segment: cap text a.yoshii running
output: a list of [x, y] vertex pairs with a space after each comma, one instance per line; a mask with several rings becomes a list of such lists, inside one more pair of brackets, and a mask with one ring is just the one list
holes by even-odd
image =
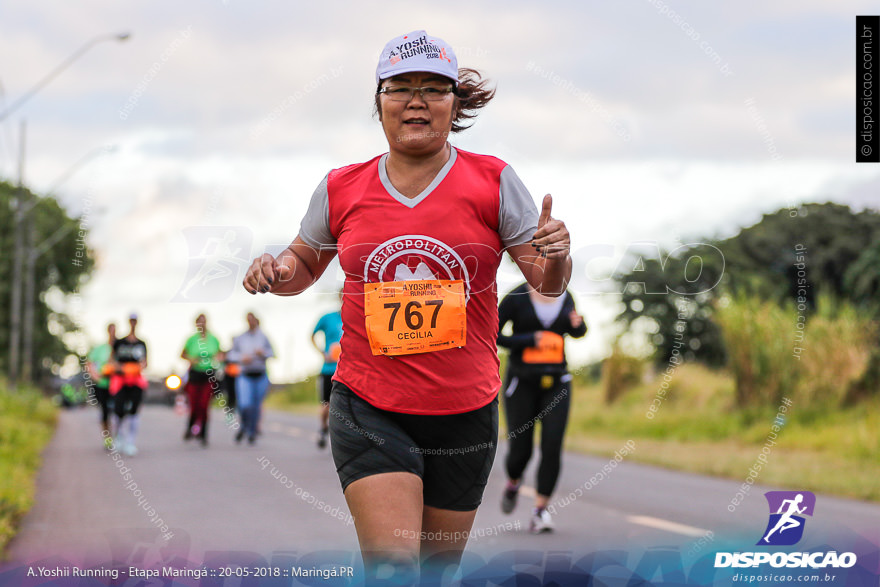
[[452, 80], [458, 86], [458, 68], [457, 59], [452, 49], [446, 42], [439, 38], [430, 36], [423, 30], [417, 30], [391, 40], [387, 43], [380, 56], [376, 72], [376, 83], [399, 74], [413, 72], [430, 72], [439, 74]]

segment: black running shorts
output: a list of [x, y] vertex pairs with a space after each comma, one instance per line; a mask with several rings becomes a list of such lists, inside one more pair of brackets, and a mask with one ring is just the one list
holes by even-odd
[[332, 374], [327, 375], [322, 373], [318, 378], [318, 385], [319, 401], [323, 404], [329, 403], [332, 386]]
[[329, 423], [332, 452], [343, 491], [354, 481], [372, 475], [390, 472], [410, 472], [422, 478], [424, 502], [427, 506], [458, 511], [472, 511], [479, 506], [495, 456], [498, 434], [498, 407], [497, 398], [482, 408], [466, 413], [450, 415], [415, 415], [392, 412], [376, 408], [358, 396], [342, 383], [333, 381]]

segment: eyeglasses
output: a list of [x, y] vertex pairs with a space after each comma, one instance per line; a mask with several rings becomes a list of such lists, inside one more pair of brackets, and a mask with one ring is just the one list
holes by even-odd
[[452, 86], [438, 87], [435, 86], [421, 87], [390, 86], [380, 89], [377, 93], [386, 95], [390, 101], [405, 102], [409, 102], [414, 96], [417, 90], [423, 100], [430, 102], [442, 101], [447, 95], [453, 91]]

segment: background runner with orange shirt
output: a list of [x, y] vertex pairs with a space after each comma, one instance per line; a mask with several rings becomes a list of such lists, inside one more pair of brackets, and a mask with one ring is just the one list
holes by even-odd
[[[510, 349], [503, 395], [509, 442], [505, 464], [508, 480], [502, 499], [502, 512], [511, 513], [515, 507], [522, 475], [532, 455], [534, 433], [537, 422], [541, 422], [541, 457], [537, 475], [537, 493], [529, 527], [532, 534], [553, 531], [553, 524], [546, 506], [559, 478], [563, 440], [568, 418], [571, 392], [571, 376], [568, 372], [564, 349], [564, 336], [583, 337], [588, 329], [582, 317], [577, 312], [570, 292], [555, 298], [542, 296], [526, 283], [519, 286], [506, 295], [499, 305], [499, 329], [498, 344]], [[512, 335], [502, 333], [508, 322], [512, 323]]]

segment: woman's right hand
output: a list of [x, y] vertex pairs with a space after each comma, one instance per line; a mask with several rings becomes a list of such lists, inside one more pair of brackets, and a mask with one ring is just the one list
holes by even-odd
[[336, 246], [315, 249], [298, 237], [276, 258], [267, 253], [255, 259], [249, 268], [243, 282], [244, 288], [251, 294], [272, 292], [278, 295], [296, 295], [304, 291], [320, 278], [328, 265], [336, 255]]
[[271, 255], [267, 253], [253, 260], [243, 281], [244, 288], [251, 294], [264, 293], [270, 292], [273, 288], [281, 283], [285, 278], [289, 279], [290, 273], [290, 267], [279, 262]]

